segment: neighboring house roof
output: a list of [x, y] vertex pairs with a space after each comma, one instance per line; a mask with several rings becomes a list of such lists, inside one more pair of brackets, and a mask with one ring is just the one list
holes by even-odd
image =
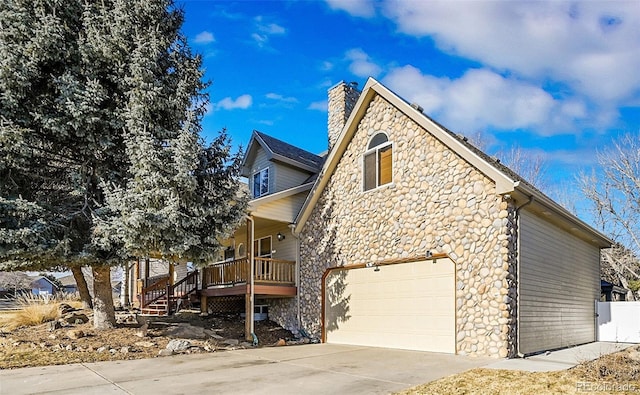
[[557, 220], [562, 222], [564, 226], [578, 233], [600, 247], [610, 247], [612, 241], [608, 238], [572, 214], [567, 210], [530, 184], [510, 169], [475, 147], [463, 138], [445, 128], [381, 84], [373, 78], [369, 78], [343, 129], [334, 146], [329, 153], [317, 180], [297, 218], [295, 232], [300, 232], [310, 215], [315, 205], [352, 138], [356, 132], [360, 121], [364, 116], [371, 101], [378, 95], [390, 103], [452, 150], [495, 182], [497, 192], [502, 195], [511, 194], [523, 204], [531, 204], [537, 206], [540, 211], [552, 213], [557, 216]]
[[614, 292], [622, 294], [626, 294], [628, 290], [626, 288], [616, 285], [604, 280], [601, 280], [601, 291], [606, 292]]
[[324, 162], [324, 158], [297, 147], [256, 130], [254, 130], [242, 164], [243, 170], [243, 175], [248, 177], [251, 170], [246, 167], [250, 157], [254, 155], [255, 150], [260, 145], [266, 152], [269, 160], [276, 160], [303, 169], [312, 173], [317, 173], [321, 168]]
[[65, 287], [76, 287], [77, 285], [75, 279], [73, 275], [68, 275], [58, 278], [58, 281]]
[[43, 280], [51, 284], [54, 289], [59, 289], [58, 285], [53, 282], [48, 278], [43, 276], [38, 276], [33, 279], [32, 284], [39, 282]]

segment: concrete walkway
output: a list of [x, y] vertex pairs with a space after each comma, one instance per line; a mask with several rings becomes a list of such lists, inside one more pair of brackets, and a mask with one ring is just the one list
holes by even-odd
[[61, 394], [176, 394], [199, 393], [236, 394], [331, 394], [351, 393], [385, 394], [485, 365], [493, 360], [485, 358], [473, 358], [445, 354], [327, 344], [310, 345], [230, 351], [207, 354], [195, 354], [140, 360], [91, 363], [6, 370], [0, 371], [0, 394], [31, 394], [38, 393]]
[[593, 360], [605, 355], [620, 351], [634, 345], [635, 344], [623, 343], [595, 342], [587, 344], [524, 358], [508, 359], [500, 360], [489, 364], [484, 368], [527, 371], [536, 372], [557, 371], [571, 368], [583, 362]]

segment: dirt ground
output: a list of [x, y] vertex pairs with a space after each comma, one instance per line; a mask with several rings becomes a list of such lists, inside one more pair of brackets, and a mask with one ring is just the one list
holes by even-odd
[[[19, 328], [9, 332], [0, 332], [0, 369], [112, 360], [138, 359], [158, 357], [161, 351], [165, 354], [215, 352], [232, 349], [254, 347], [253, 342], [246, 342], [244, 334], [244, 320], [238, 314], [201, 316], [199, 312], [186, 310], [171, 317], [143, 317], [120, 313], [116, 316], [120, 322], [115, 329], [99, 331], [93, 329], [91, 322], [74, 324], [52, 330], [50, 323], [29, 327]], [[255, 322], [254, 331], [258, 340], [258, 347], [293, 345], [309, 341], [309, 339], [295, 339], [292, 333], [267, 320]], [[167, 344], [173, 339], [184, 339], [180, 350], [170, 352], [166, 351]], [[90, 317], [91, 311], [77, 311]]]

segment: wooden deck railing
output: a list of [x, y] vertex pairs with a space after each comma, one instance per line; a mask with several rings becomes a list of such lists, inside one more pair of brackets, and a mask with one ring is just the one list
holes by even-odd
[[[204, 289], [211, 286], [232, 286], [241, 283], [247, 283], [249, 279], [249, 258], [241, 258], [232, 261], [216, 263], [203, 269], [202, 284]], [[256, 257], [254, 260], [254, 281], [261, 283], [270, 283], [276, 285], [295, 285], [295, 262], [268, 258], [262, 258]]]
[[159, 279], [152, 283], [147, 287], [143, 287], [140, 294], [141, 296], [141, 308], [143, 308], [167, 295], [167, 287], [169, 284], [169, 277], [167, 276]]
[[183, 279], [176, 283], [172, 286], [168, 287], [170, 300], [172, 297], [181, 298], [185, 297], [194, 292], [198, 290], [198, 271], [196, 270], [189, 273]]
[[161, 277], [147, 287], [143, 287], [141, 294], [141, 308], [144, 308], [161, 299], [166, 299], [166, 311], [167, 315], [171, 314], [176, 308], [177, 299], [184, 298], [190, 294], [197, 291], [198, 287], [198, 277], [199, 273], [197, 270], [192, 272], [175, 284], [171, 285], [168, 276]]

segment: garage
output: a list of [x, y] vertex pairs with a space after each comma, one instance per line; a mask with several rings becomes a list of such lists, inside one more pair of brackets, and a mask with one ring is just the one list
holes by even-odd
[[455, 338], [455, 264], [447, 256], [442, 258], [405, 262], [379, 264], [367, 267], [359, 266], [334, 268], [325, 274], [324, 287], [324, 334], [326, 343], [345, 344], [450, 353], [456, 353]]
[[519, 352], [526, 355], [546, 350], [551, 350], [596, 341], [595, 318], [595, 303], [600, 296], [599, 266], [593, 263], [599, 262], [600, 251], [598, 245], [593, 245], [523, 209], [520, 215], [520, 242], [521, 246], [519, 272]]

